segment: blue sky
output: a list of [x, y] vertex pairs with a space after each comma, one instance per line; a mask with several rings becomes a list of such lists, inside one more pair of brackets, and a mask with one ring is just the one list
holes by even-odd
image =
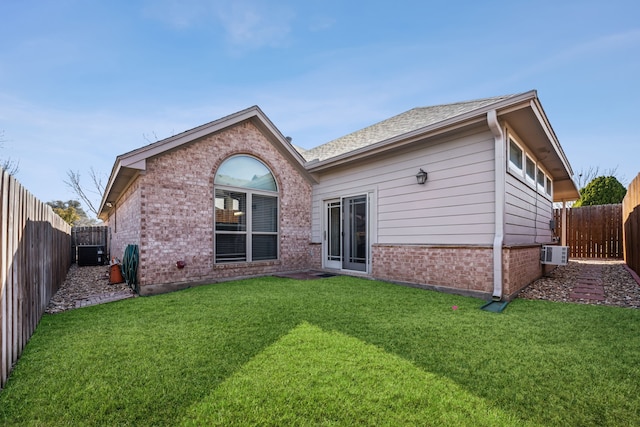
[[64, 183], [68, 169], [78, 170], [88, 186], [90, 166], [107, 179], [117, 155], [254, 105], [259, 105], [284, 135], [291, 136], [295, 145], [311, 148], [417, 106], [425, 106], [537, 90], [543, 106], [576, 174], [596, 166], [602, 171], [617, 168], [617, 176], [626, 184], [640, 172], [640, 4], [637, 0], [582, 1], [420, 1], [246, 0], [224, 1], [184, 0], [55, 0], [0, 0], [0, 129], [4, 134], [0, 157], [20, 161], [18, 180], [42, 201], [76, 199]]

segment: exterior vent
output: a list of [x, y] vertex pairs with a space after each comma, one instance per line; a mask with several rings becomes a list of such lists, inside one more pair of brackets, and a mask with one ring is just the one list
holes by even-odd
[[569, 257], [569, 246], [548, 246], [544, 245], [546, 246], [542, 246], [541, 259], [541, 264], [565, 265], [568, 263]]

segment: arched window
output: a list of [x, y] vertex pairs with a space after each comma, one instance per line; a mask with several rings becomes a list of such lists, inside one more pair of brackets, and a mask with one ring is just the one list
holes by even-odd
[[274, 176], [266, 165], [257, 159], [246, 155], [239, 155], [228, 158], [220, 165], [214, 179], [215, 191], [215, 263], [247, 262], [278, 259], [278, 203], [277, 186]]

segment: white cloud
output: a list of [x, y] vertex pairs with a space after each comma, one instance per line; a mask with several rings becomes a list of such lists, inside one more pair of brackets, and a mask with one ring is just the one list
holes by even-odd
[[162, 0], [160, 1], [151, 1], [143, 8], [143, 14], [148, 17], [165, 23], [174, 29], [185, 30], [196, 28], [202, 29], [212, 25], [221, 27], [229, 44], [234, 48], [253, 49], [266, 46], [273, 47], [288, 45], [295, 13], [291, 7], [261, 0], [232, 0], [214, 2], [203, 0]]
[[210, 2], [199, 0], [150, 0], [143, 9], [143, 15], [149, 18], [163, 22], [176, 29], [187, 29], [197, 24], [204, 18], [210, 15]]
[[280, 5], [248, 0], [236, 1], [221, 3], [216, 9], [216, 14], [219, 21], [224, 28], [230, 42], [234, 45], [243, 47], [254, 48], [265, 46], [277, 47], [287, 44], [289, 35], [291, 31], [291, 23], [295, 16], [293, 10]]

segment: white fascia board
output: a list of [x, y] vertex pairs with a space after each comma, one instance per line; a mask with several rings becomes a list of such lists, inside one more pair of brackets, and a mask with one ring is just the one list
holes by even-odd
[[573, 177], [573, 171], [555, 133], [552, 128], [542, 107], [537, 100], [531, 100], [530, 104], [531, 108], [543, 129], [554, 150], [560, 159], [569, 177]]
[[262, 111], [259, 108], [256, 113], [256, 117], [259, 121], [259, 123], [269, 134], [274, 135], [277, 139], [280, 145], [284, 150], [287, 153], [297, 161], [300, 165], [304, 165], [305, 161], [304, 157], [298, 152], [280, 131]]
[[[400, 135], [324, 160], [313, 159], [305, 163], [307, 170], [315, 172], [361, 158], [365, 157], [393, 148], [397, 148], [424, 138], [436, 136], [459, 128], [477, 123], [486, 123], [486, 116], [489, 111], [496, 110], [501, 114], [507, 107], [514, 106], [516, 110], [523, 108], [522, 103], [536, 98], [538, 93], [534, 90], [533, 90], [484, 106], [480, 108], [416, 130]], [[528, 102], [523, 105], [528, 107]]]
[[255, 116], [258, 114], [258, 107], [254, 106], [231, 115], [192, 129], [157, 142], [135, 150], [120, 156], [119, 157], [127, 167], [133, 167], [128, 165], [140, 164], [140, 160], [146, 159], [157, 155], [199, 138], [229, 127]]
[[100, 217], [103, 211], [108, 199], [112, 189], [121, 167], [120, 161], [116, 158], [116, 162], [113, 168], [102, 197], [100, 205], [98, 209], [98, 217]]
[[131, 158], [124, 161], [121, 164], [122, 167], [126, 167], [128, 168], [142, 170], [140, 171], [146, 170], [146, 158]]
[[307, 170], [312, 171], [317, 171], [335, 166], [366, 157], [394, 148], [398, 148], [422, 139], [436, 136], [456, 129], [462, 127], [485, 121], [484, 114], [478, 115], [475, 111], [473, 115], [478, 117], [463, 118], [458, 117], [441, 122], [381, 141], [377, 143], [370, 145], [321, 161], [314, 159], [306, 163]]

